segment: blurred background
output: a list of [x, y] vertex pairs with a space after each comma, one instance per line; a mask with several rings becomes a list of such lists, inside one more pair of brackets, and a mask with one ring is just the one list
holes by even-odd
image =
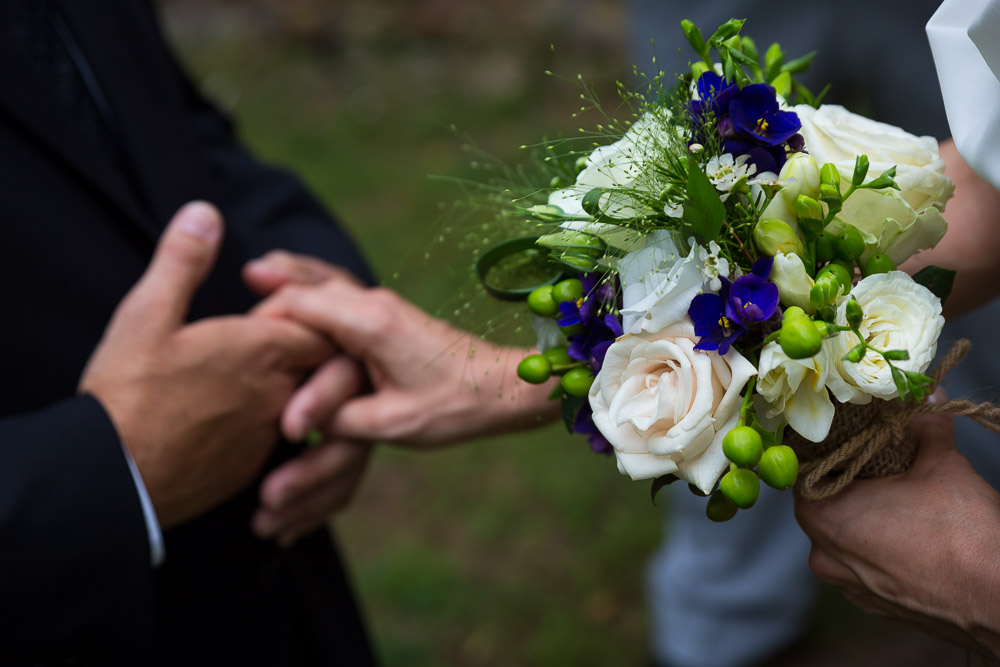
[[[615, 81], [632, 82], [632, 54], [624, 5], [613, 0], [296, 0], [160, 0], [160, 7], [170, 38], [204, 92], [235, 117], [241, 136], [263, 160], [293, 168], [353, 233], [384, 282], [428, 310], [474, 328], [497, 316], [477, 306], [471, 314], [456, 311], [472, 281], [470, 255], [452, 224], [448, 203], [461, 196], [461, 189], [428, 175], [476, 179], [476, 169], [452, 127], [471, 136], [484, 151], [512, 164], [524, 157], [518, 146], [594, 125], [596, 117], [572, 118], [580, 105], [576, 85], [544, 72], [591, 81], [609, 109], [616, 108]], [[427, 454], [380, 447], [353, 506], [334, 522], [379, 654], [385, 665], [645, 665], [649, 657], [643, 568], [661, 536], [662, 510], [649, 502], [649, 486], [620, 477], [613, 460], [591, 453], [585, 441], [554, 427]], [[800, 651], [788, 664], [885, 664], [880, 645], [910, 643], [909, 664], [922, 664], [922, 644], [853, 610], [835, 591], [826, 590]]]

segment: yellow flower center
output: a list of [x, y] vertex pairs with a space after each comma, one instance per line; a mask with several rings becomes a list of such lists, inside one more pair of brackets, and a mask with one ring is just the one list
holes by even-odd
[[765, 133], [767, 130], [769, 125], [765, 118], [761, 117], [758, 121], [757, 128], [760, 133]]

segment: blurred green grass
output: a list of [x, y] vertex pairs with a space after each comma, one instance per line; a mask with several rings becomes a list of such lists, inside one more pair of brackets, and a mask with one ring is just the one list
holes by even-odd
[[[497, 312], [479, 303], [470, 311], [454, 310], [470, 292], [472, 257], [447, 217], [448, 204], [462, 193], [453, 185], [427, 176], [476, 177], [453, 124], [498, 158], [513, 164], [523, 157], [516, 147], [558, 133], [573, 134], [582, 122], [571, 115], [580, 105], [573, 84], [544, 75], [547, 69], [593, 81], [604, 99], [613, 100], [615, 79], [629, 80], [622, 11], [612, 0], [589, 0], [575, 22], [566, 20], [577, 5], [550, 0], [500, 8], [500, 3], [436, 2], [459, 18], [442, 28], [432, 19], [421, 23], [403, 1], [370, 4], [351, 2], [320, 31], [308, 21], [305, 35], [275, 28], [267, 11], [250, 12], [238, 3], [164, 2], [170, 36], [204, 90], [234, 114], [242, 137], [263, 160], [291, 167], [354, 235], [383, 281], [426, 309], [482, 331]], [[662, 511], [649, 502], [648, 485], [632, 483], [618, 474], [614, 460], [592, 454], [583, 439], [569, 437], [560, 424], [430, 453], [379, 447], [353, 506], [335, 521], [379, 655], [386, 665], [643, 665], [649, 657], [643, 580], [645, 561], [660, 540]], [[866, 619], [828, 589], [810, 640], [817, 651], [830, 649], [845, 631], [855, 632], [855, 641], [877, 635], [880, 627], [859, 631]], [[320, 7], [303, 0], [283, 7]]]

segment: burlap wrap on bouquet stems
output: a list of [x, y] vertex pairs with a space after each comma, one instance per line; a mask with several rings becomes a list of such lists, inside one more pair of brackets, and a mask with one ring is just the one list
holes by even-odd
[[[840, 404], [828, 437], [818, 444], [807, 440], [787, 429], [784, 442], [794, 449], [800, 461], [800, 474], [795, 490], [805, 499], [816, 500], [831, 497], [856, 478], [879, 478], [903, 472], [912, 464], [916, 454], [916, 441], [908, 432], [908, 426], [915, 417], [931, 414], [943, 414], [969, 417], [991, 431], [1000, 434], [1000, 407], [989, 403], [976, 403], [966, 400], [950, 400], [944, 403], [918, 403], [875, 399], [866, 405]], [[969, 339], [959, 339], [930, 375], [934, 387], [965, 357], [971, 347]]]

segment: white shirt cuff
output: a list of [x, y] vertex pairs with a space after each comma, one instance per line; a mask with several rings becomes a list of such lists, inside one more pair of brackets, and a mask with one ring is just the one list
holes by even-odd
[[123, 445], [123, 450], [138, 493], [146, 525], [151, 557], [151, 563], [154, 568], [162, 564], [165, 559], [165, 547], [161, 529], [159, 524], [149, 495], [136, 465], [127, 447]]

